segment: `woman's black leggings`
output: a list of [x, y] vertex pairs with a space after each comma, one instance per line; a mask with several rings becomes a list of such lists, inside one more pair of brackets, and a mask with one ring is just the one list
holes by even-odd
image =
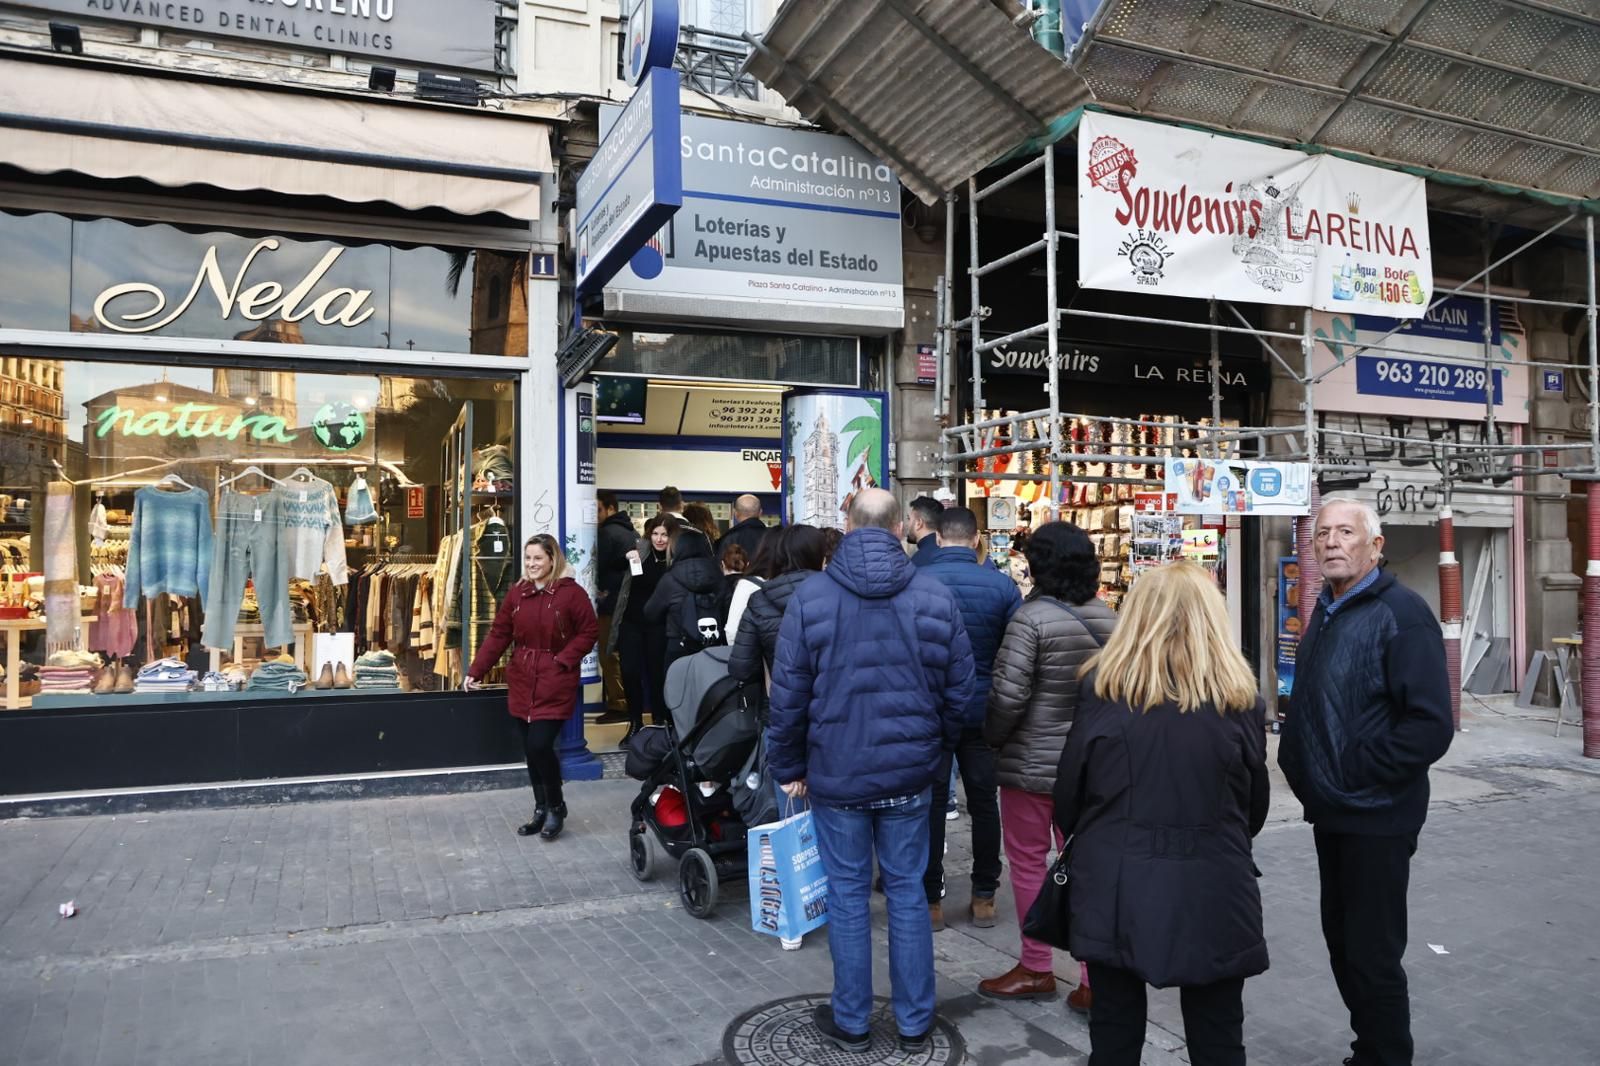
[[564, 720], [539, 720], [530, 722], [515, 718], [524, 746], [530, 782], [537, 802], [553, 807], [564, 806], [560, 761], [555, 749], [557, 740], [565, 724]]

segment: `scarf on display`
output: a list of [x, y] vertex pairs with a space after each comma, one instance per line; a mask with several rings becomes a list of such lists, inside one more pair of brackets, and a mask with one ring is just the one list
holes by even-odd
[[42, 540], [44, 548], [43, 564], [47, 654], [77, 647], [78, 613], [79, 606], [76, 573], [76, 539], [72, 527], [73, 505], [73, 486], [67, 482], [49, 482], [47, 491]]

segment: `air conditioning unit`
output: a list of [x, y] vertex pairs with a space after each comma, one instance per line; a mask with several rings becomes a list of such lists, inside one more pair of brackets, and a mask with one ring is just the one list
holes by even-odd
[[557, 354], [558, 370], [566, 387], [572, 387], [579, 383], [592, 369], [618, 342], [618, 334], [592, 327], [588, 327], [573, 332], [559, 348]]

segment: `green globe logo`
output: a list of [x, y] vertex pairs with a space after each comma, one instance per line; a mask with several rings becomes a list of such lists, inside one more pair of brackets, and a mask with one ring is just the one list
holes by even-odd
[[334, 402], [323, 405], [315, 414], [312, 424], [313, 434], [323, 446], [333, 451], [346, 451], [356, 447], [363, 441], [366, 431], [365, 416], [351, 404], [343, 402]]

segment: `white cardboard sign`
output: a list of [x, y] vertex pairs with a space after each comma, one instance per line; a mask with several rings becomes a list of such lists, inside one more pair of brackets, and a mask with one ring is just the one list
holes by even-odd
[[1087, 112], [1079, 129], [1080, 285], [1091, 288], [1305, 307], [1334, 312], [1420, 318], [1432, 297], [1433, 283], [1424, 179], [1324, 155], [1314, 155], [1158, 123]]

